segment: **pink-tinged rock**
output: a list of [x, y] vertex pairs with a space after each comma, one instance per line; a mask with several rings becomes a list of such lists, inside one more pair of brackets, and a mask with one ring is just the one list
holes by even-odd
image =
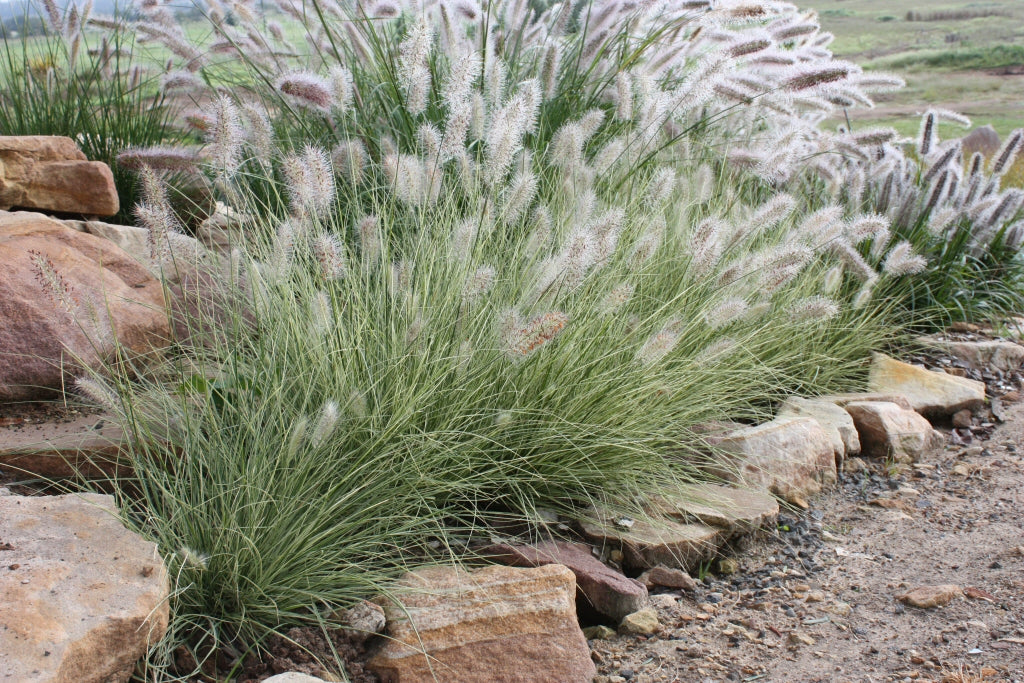
[[779, 504], [773, 496], [761, 490], [705, 483], [681, 486], [661, 491], [653, 498], [653, 505], [660, 513], [677, 520], [687, 522], [695, 521], [723, 529], [729, 537], [750, 533], [762, 528], [774, 526], [779, 512]]
[[983, 405], [985, 398], [985, 383], [941, 372], [936, 372], [898, 361], [881, 354], [875, 353], [869, 373], [869, 389], [879, 393], [893, 393], [905, 396], [913, 409], [926, 417], [947, 417], [963, 409], [975, 410]]
[[632, 569], [649, 569], [659, 565], [693, 571], [703, 561], [713, 556], [724, 543], [729, 535], [723, 529], [695, 523], [683, 523], [667, 518], [642, 520], [613, 515], [606, 512], [591, 509], [588, 517], [580, 522], [580, 529], [587, 540], [599, 546], [622, 551], [623, 563]]
[[127, 443], [124, 432], [109, 415], [84, 415], [72, 420], [22, 424], [0, 428], [0, 470], [22, 476], [52, 478], [126, 476], [130, 472], [119, 457]]
[[165, 345], [170, 333], [162, 286], [140, 263], [107, 240], [73, 230], [38, 213], [18, 212], [0, 214], [0, 345], [0, 400], [21, 400], [43, 398], [71, 384], [83, 365], [94, 368], [113, 355], [116, 338], [124, 352], [143, 355]]
[[602, 563], [592, 554], [590, 546], [575, 543], [547, 541], [534, 545], [497, 545], [487, 548], [483, 553], [491, 559], [508, 565], [534, 567], [552, 564], [566, 565], [576, 577], [578, 608], [589, 606], [598, 613], [618, 621], [628, 614], [635, 612], [645, 606], [649, 592], [641, 583]]
[[763, 424], [734, 431], [718, 444], [719, 449], [734, 456], [737, 472], [725, 474], [747, 486], [764, 489], [791, 503], [805, 505], [808, 497], [835, 483], [837, 475], [833, 443], [829, 436], [813, 418], [800, 417], [777, 419]]
[[89, 161], [70, 138], [53, 136], [0, 136], [0, 209], [20, 208], [111, 217], [119, 211], [119, 201], [111, 170], [105, 163]]
[[128, 681], [139, 658], [165, 634], [169, 619], [169, 579], [155, 544], [126, 529], [119, 520], [112, 497], [94, 494], [76, 494], [50, 497], [0, 496], [0, 673], [0, 680], [57, 683], [122, 683]]
[[407, 574], [397, 586], [399, 604], [385, 604], [388, 637], [367, 665], [386, 683], [492, 683], [497, 680], [512, 683], [589, 683], [596, 673], [587, 642], [577, 622], [575, 603], [576, 588], [573, 572], [561, 565], [547, 565], [536, 568], [489, 567], [471, 572], [447, 566], [430, 567]]
[[883, 402], [856, 402], [847, 404], [846, 408], [857, 427], [864, 455], [871, 457], [890, 458], [903, 463], [915, 462], [930, 453], [941, 449], [945, 441], [944, 437], [932, 428], [930, 422], [914, 411], [905, 409], [893, 403]]

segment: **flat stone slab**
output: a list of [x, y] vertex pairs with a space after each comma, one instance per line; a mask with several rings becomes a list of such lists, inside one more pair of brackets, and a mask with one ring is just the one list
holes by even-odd
[[491, 683], [495, 681], [516, 681], [522, 683], [590, 683], [596, 673], [587, 642], [577, 622], [575, 603], [575, 575], [563, 565], [547, 565], [536, 568], [516, 568], [495, 565], [471, 572], [447, 566], [430, 567], [410, 573], [399, 582], [396, 596], [401, 604], [385, 604], [388, 638], [367, 665], [387, 683], [431, 683], [445, 681], [464, 683]]
[[963, 409], [976, 410], [984, 404], [986, 387], [983, 382], [955, 376], [944, 372], [936, 372], [898, 361], [882, 354], [875, 353], [869, 373], [869, 388], [874, 392], [899, 394], [905, 396], [914, 410], [929, 418], [947, 417]]
[[93, 493], [44, 497], [0, 496], [0, 593], [0, 681], [45, 681], [49, 683], [122, 683], [128, 680], [138, 659], [165, 634], [168, 623], [169, 577], [155, 545], [122, 526], [112, 497]]
[[706, 483], [702, 484], [682, 485], [671, 491], [659, 492], [654, 501], [657, 510], [670, 518], [686, 522], [696, 521], [702, 524], [721, 528], [730, 536], [750, 533], [759, 529], [774, 526], [779, 513], [779, 505], [776, 499], [767, 492], [737, 487]]
[[696, 569], [701, 562], [713, 556], [727, 539], [728, 535], [723, 529], [696, 523], [683, 523], [667, 518], [648, 521], [617, 516], [591, 509], [591, 518], [580, 521], [580, 527], [583, 534], [591, 543], [622, 550], [625, 565], [634, 569], [648, 569], [660, 566], [672, 567], [690, 571]]
[[0, 136], [0, 210], [13, 207], [104, 216], [112, 216], [119, 211], [119, 201], [111, 169], [103, 162], [88, 161], [71, 138], [59, 136]]
[[109, 415], [81, 415], [69, 421], [23, 423], [0, 428], [0, 470], [30, 477], [55, 478], [68, 478], [76, 476], [95, 477], [107, 477], [119, 474], [126, 474], [128, 470], [119, 458], [126, 441], [124, 432]]
[[618, 621], [628, 614], [635, 612], [645, 606], [648, 596], [647, 588], [639, 582], [606, 565], [593, 556], [590, 547], [582, 544], [557, 541], [550, 541], [531, 545], [512, 545], [504, 544], [492, 546], [482, 551], [489, 558], [507, 565], [535, 567], [551, 564], [560, 564], [568, 567], [575, 574], [577, 589], [577, 606], [588, 605], [600, 614]]
[[1006, 372], [1018, 370], [1024, 362], [1024, 346], [1010, 341], [991, 340], [977, 341], [967, 341], [949, 340], [933, 337], [923, 337], [917, 341], [928, 348], [937, 349], [963, 362], [975, 370], [984, 370], [988, 369]]

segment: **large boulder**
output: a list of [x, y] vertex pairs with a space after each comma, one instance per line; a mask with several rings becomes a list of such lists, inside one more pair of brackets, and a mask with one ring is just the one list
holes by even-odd
[[926, 417], [933, 418], [947, 417], [961, 410], [967, 409], [974, 410], [982, 406], [985, 399], [985, 386], [983, 382], [955, 376], [944, 372], [932, 371], [896, 360], [881, 354], [875, 353], [869, 372], [869, 387], [873, 392], [896, 394], [906, 397], [913, 409]]
[[71, 138], [55, 136], [0, 136], [0, 209], [20, 208], [111, 217], [119, 211], [119, 201], [111, 170], [105, 163], [88, 161]]
[[69, 385], [83, 366], [95, 368], [113, 355], [116, 343], [129, 354], [145, 354], [163, 345], [170, 335], [162, 285], [131, 256], [107, 240], [73, 230], [59, 222], [34, 212], [0, 213], [0, 309], [0, 400], [10, 401], [43, 398]]
[[965, 158], [969, 158], [975, 152], [980, 152], [987, 158], [992, 156], [999, 150], [1001, 143], [999, 135], [991, 125], [986, 125], [974, 129], [964, 136], [961, 140], [962, 147]]
[[573, 573], [562, 565], [549, 565], [533, 568], [493, 566], [471, 572], [448, 566], [433, 566], [407, 574], [399, 583], [396, 603], [385, 604], [388, 637], [368, 665], [386, 683], [432, 683], [439, 680], [454, 683], [488, 683], [499, 681], [522, 683], [589, 683], [596, 673], [587, 642], [578, 624], [575, 606], [576, 585]]
[[568, 567], [576, 577], [577, 595], [577, 608], [588, 608], [617, 622], [627, 615], [644, 607], [648, 598], [648, 591], [641, 583], [604, 564], [593, 555], [590, 547], [582, 544], [557, 541], [547, 541], [532, 545], [520, 545], [500, 544], [486, 548], [485, 554], [490, 558], [508, 565], [534, 567], [552, 564], [560, 564]]
[[73, 494], [53, 497], [0, 496], [0, 621], [0, 680], [54, 683], [122, 683], [129, 680], [138, 659], [166, 633], [169, 616], [169, 576], [153, 542], [146, 541], [121, 525], [112, 497], [95, 494]]
[[857, 430], [850, 415], [844, 409], [833, 402], [817, 399], [808, 399], [797, 397], [791, 397], [784, 402], [778, 412], [778, 417], [809, 417], [817, 421], [829, 436], [833, 446], [837, 468], [842, 469], [845, 457], [857, 455], [861, 448]]
[[805, 417], [778, 418], [763, 424], [733, 431], [717, 444], [717, 449], [734, 456], [735, 471], [722, 473], [742, 484], [767, 490], [790, 503], [805, 505], [808, 497], [835, 483], [837, 475], [833, 441], [815, 419]]
[[846, 407], [858, 429], [864, 454], [871, 457], [890, 458], [898, 462], [908, 463], [918, 461], [924, 456], [941, 448], [945, 441], [944, 437], [932, 428], [930, 422], [914, 411], [905, 409], [894, 403], [865, 401], [849, 403]]

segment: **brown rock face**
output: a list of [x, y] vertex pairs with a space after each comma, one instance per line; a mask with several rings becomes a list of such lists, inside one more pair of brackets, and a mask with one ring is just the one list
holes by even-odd
[[121, 683], [128, 680], [138, 659], [165, 634], [168, 623], [168, 575], [155, 546], [122, 526], [110, 495], [84, 494], [49, 497], [0, 496], [0, 539], [13, 548], [1, 552], [4, 568], [0, 575], [0, 675], [10, 681], [35, 681], [51, 683]]
[[734, 455], [742, 478], [746, 484], [764, 489], [792, 503], [803, 504], [806, 498], [835, 483], [837, 475], [833, 443], [829, 436], [814, 419], [801, 417], [777, 419], [764, 424], [746, 428], [732, 432], [718, 444], [719, 448]]
[[55, 136], [0, 136], [0, 209], [23, 208], [111, 217], [119, 211], [119, 201], [111, 170], [105, 163], [88, 161], [71, 138]]
[[385, 606], [388, 639], [368, 664], [386, 683], [431, 683], [442, 680], [451, 683], [492, 683], [499, 680], [511, 683], [589, 683], [597, 672], [576, 618], [574, 573], [559, 564], [530, 569], [494, 566], [472, 572], [449, 567], [431, 567], [408, 574], [401, 582], [400, 605], [390, 603]]
[[142, 354], [162, 345], [170, 334], [161, 285], [143, 266], [109, 241], [71, 229], [38, 213], [17, 212], [0, 215], [0, 311], [0, 401], [42, 398], [67, 385], [81, 364], [94, 368], [113, 353], [115, 337], [127, 352]]
[[576, 577], [577, 595], [577, 606], [589, 606], [599, 613], [617, 620], [644, 607], [648, 596], [647, 589], [639, 582], [604, 564], [594, 557], [588, 545], [550, 541], [531, 546], [496, 545], [487, 549], [486, 554], [497, 561], [515, 566], [535, 567], [551, 564], [560, 564], [568, 567]]
[[1024, 346], [1013, 342], [993, 340], [979, 341], [953, 341], [931, 338], [923, 338], [922, 343], [933, 348], [939, 349], [964, 362], [972, 368], [978, 370], [985, 370], [989, 369], [1007, 372], [1018, 370], [1024, 362]]
[[975, 409], [981, 407], [985, 398], [985, 384], [981, 382], [940, 372], [935, 372], [904, 363], [880, 354], [875, 354], [869, 373], [869, 388], [875, 392], [900, 394], [906, 397], [913, 409], [926, 417], [945, 417], [964, 409]]
[[864, 454], [870, 457], [890, 457], [899, 462], [915, 462], [925, 455], [942, 447], [945, 438], [933, 429], [927, 420], [914, 411], [904, 409], [894, 403], [880, 402], [855, 402], [847, 405], [846, 409], [857, 426]]

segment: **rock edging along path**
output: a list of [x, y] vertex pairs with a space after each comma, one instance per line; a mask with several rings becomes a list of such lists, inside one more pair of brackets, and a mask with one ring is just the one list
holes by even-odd
[[143, 539], [120, 524], [112, 497], [95, 494], [34, 497], [0, 496], [0, 681], [15, 683], [123, 683], [129, 679], [139, 658], [164, 635], [168, 625], [169, 576], [154, 544]]

